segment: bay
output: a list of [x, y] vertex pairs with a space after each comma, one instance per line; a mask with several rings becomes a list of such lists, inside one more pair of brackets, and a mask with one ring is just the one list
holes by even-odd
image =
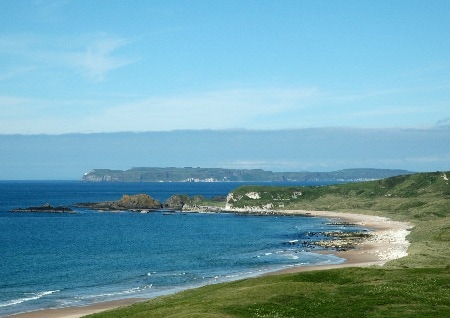
[[164, 201], [173, 194], [203, 195], [207, 197], [224, 196], [242, 183], [86, 183], [75, 181], [2, 181], [0, 185], [0, 292], [0, 316], [42, 309], [85, 305], [103, 301], [132, 297], [153, 297], [196, 286], [254, 276], [291, 266], [340, 263], [344, 260], [332, 255], [314, 253], [301, 246], [287, 244], [293, 240], [310, 240], [309, 232], [338, 229], [340, 227], [328, 224], [326, 219], [283, 216], [255, 216], [228, 214], [173, 213], [169, 215], [158, 212], [143, 214], [130, 212], [108, 213], [75, 208], [76, 214], [22, 213], [8, 212], [14, 208], [41, 205], [45, 204], [69, 206], [79, 202], [94, 202], [119, 199], [123, 194], [147, 193], [157, 200]]

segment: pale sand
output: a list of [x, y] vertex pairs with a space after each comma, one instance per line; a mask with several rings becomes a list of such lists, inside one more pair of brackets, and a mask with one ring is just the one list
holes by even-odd
[[[272, 274], [281, 274], [315, 270], [320, 270], [336, 268], [351, 267], [383, 266], [387, 261], [406, 256], [409, 243], [406, 238], [412, 226], [407, 223], [393, 221], [383, 217], [349, 213], [318, 211], [291, 210], [281, 212], [296, 215], [303, 215], [320, 217], [334, 219], [337, 221], [353, 223], [373, 230], [371, 237], [363, 242], [354, 250], [338, 252], [329, 252], [346, 259], [343, 264], [333, 265], [305, 266], [294, 267], [271, 273]], [[134, 298], [99, 303], [83, 307], [72, 307], [56, 309], [50, 309], [14, 315], [8, 317], [21, 318], [78, 318], [86, 315], [130, 305], [146, 299]]]
[[9, 316], [7, 317], [34, 318], [78, 318], [87, 315], [121, 307], [131, 305], [138, 302], [146, 300], [147, 299], [135, 298], [128, 299], [124, 299], [112, 301], [97, 303], [92, 305], [81, 307], [72, 307], [53, 309], [48, 309], [42, 310], [26, 313]]
[[368, 215], [349, 213], [322, 211], [310, 211], [294, 210], [292, 211], [282, 211], [296, 215], [304, 215], [334, 219], [337, 221], [353, 223], [367, 228], [373, 230], [370, 238], [366, 239], [353, 250], [334, 252], [329, 252], [339, 257], [346, 259], [345, 263], [334, 265], [304, 266], [293, 267], [272, 273], [273, 274], [291, 273], [315, 270], [349, 267], [383, 266], [386, 262], [406, 256], [409, 243], [406, 238], [412, 228], [410, 223], [393, 221], [387, 218], [383, 217]]

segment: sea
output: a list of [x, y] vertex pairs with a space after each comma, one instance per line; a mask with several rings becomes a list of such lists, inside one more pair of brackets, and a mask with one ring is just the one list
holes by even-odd
[[[77, 181], [0, 181], [0, 317], [43, 309], [84, 306], [95, 303], [126, 298], [151, 298], [205, 285], [251, 277], [295, 266], [308, 266], [322, 264], [338, 264], [346, 261], [332, 254], [322, 254], [301, 244], [292, 243], [326, 238], [316, 234], [324, 231], [341, 230], [345, 231], [362, 229], [330, 224], [330, 220], [312, 217], [286, 216], [256, 216], [227, 213], [186, 213], [179, 211], [172, 213], [160, 211], [143, 214], [135, 212], [101, 212], [73, 207], [75, 214], [10, 212], [11, 209], [50, 204], [54, 206], [69, 206], [82, 202], [95, 202], [120, 199], [123, 194], [134, 194], [145, 193], [162, 202], [174, 194], [201, 195], [207, 197], [224, 196], [244, 183], [224, 182], [202, 183], [92, 183]], [[288, 185], [320, 185], [317, 183], [292, 183]], [[264, 183], [268, 185], [287, 185], [283, 183]]]

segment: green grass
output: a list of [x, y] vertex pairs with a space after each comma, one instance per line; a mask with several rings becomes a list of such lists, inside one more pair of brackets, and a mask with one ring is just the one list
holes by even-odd
[[347, 268], [345, 269], [307, 272], [295, 274], [270, 276], [208, 286], [136, 304], [132, 306], [89, 316], [98, 317], [433, 317], [450, 317], [450, 271], [444, 268], [434, 269], [391, 269]]
[[[407, 221], [415, 226], [408, 238], [411, 243], [407, 257], [392, 261], [381, 268], [347, 268], [261, 277], [207, 286], [148, 301], [123, 308], [93, 315], [88, 317], [450, 317], [450, 188], [441, 172], [397, 177], [377, 181], [326, 187], [300, 188], [262, 187], [243, 187], [236, 190], [236, 197], [241, 195], [246, 204], [252, 203], [285, 202], [285, 208], [294, 209], [330, 210], [386, 216], [394, 220]], [[249, 192], [259, 192], [262, 199], [255, 201], [244, 196]], [[291, 193], [300, 191], [302, 195], [294, 198]]]

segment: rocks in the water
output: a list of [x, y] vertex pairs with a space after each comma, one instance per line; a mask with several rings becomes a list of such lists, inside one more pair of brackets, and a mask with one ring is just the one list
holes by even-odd
[[154, 210], [165, 210], [184, 211], [201, 212], [210, 211], [218, 212], [224, 209], [213, 206], [207, 203], [211, 202], [216, 204], [223, 202], [225, 197], [216, 197], [212, 199], [207, 199], [204, 197], [199, 195], [191, 197], [184, 194], [177, 194], [170, 197], [163, 203], [146, 194], [128, 195], [124, 194], [120, 200], [100, 202], [80, 203], [75, 204], [76, 207], [104, 211], [123, 211], [148, 212]]
[[164, 204], [164, 208], [177, 210], [181, 210], [182, 209], [184, 205], [189, 203], [190, 199], [187, 195], [181, 194], [175, 194], [177, 195], [173, 195], [166, 200]]
[[132, 210], [130, 211], [150, 210], [161, 209], [162, 205], [159, 201], [154, 199], [146, 194], [128, 195], [124, 194], [120, 200], [114, 201], [109, 201], [93, 203], [80, 203], [76, 204], [77, 207], [93, 209], [96, 210], [111, 211]]
[[10, 212], [30, 212], [49, 213], [75, 213], [73, 210], [68, 207], [62, 206], [60, 206], [54, 207], [47, 203], [41, 206], [37, 206], [24, 208], [18, 208], [10, 210]]

